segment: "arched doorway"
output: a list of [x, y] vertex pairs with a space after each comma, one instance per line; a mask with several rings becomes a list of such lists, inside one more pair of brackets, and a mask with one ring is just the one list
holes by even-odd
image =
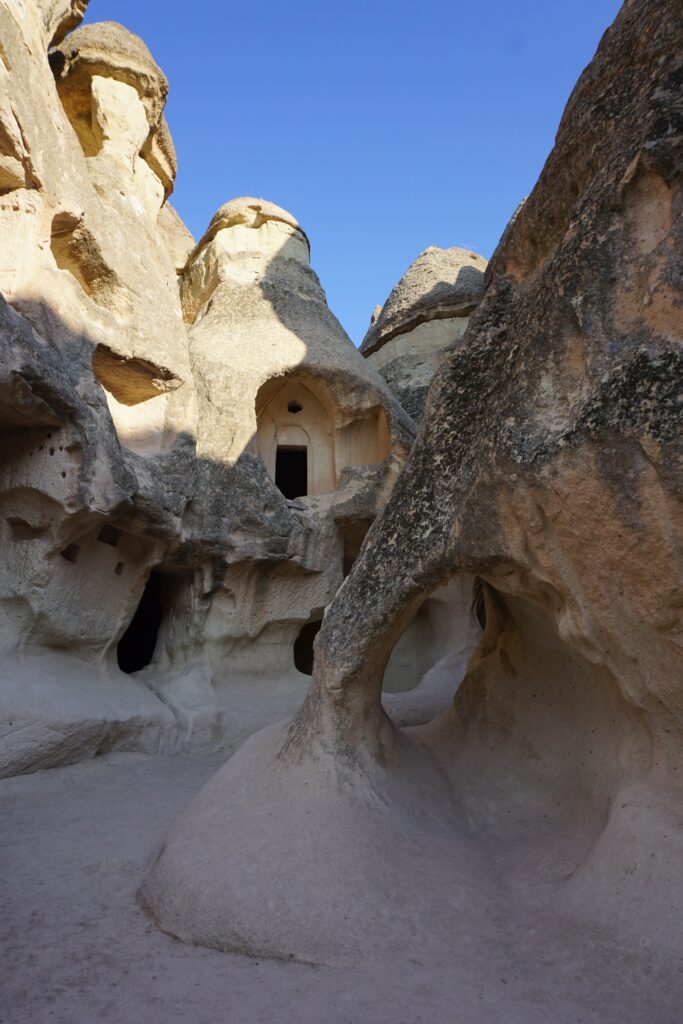
[[285, 496], [290, 498], [329, 493], [336, 488], [336, 476], [334, 442], [334, 405], [324, 389], [317, 381], [292, 377], [275, 379], [266, 383], [259, 391], [256, 402], [258, 442], [261, 454], [271, 477]]

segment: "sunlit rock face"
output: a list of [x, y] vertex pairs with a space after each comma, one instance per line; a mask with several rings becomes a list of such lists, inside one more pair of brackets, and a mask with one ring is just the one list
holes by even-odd
[[[220, 208], [198, 246], [168, 201], [176, 173], [175, 152], [164, 114], [168, 82], [142, 40], [109, 21], [76, 28], [86, 4], [10, 0], [0, 7], [0, 426], [3, 436], [0, 466], [0, 664], [0, 772], [8, 773], [63, 763], [113, 747], [152, 750], [222, 745], [296, 709], [309, 683], [313, 642], [322, 614], [361, 548], [368, 527], [385, 500], [413, 441], [415, 427], [333, 318], [309, 261], [308, 239], [291, 215], [265, 200], [236, 199]], [[407, 672], [414, 685], [427, 654]]]
[[[681, 362], [680, 136], [675, 118], [680, 76], [680, 17], [677, 4], [629, 0], [570, 96], [555, 143], [535, 189], [508, 227], [487, 269], [486, 291], [460, 343], [435, 376], [412, 455], [344, 584], [327, 611], [317, 642], [312, 688], [295, 719], [254, 736], [180, 815], [145, 878], [140, 898], [164, 930], [190, 942], [319, 962], [370, 955], [376, 947], [437, 962], [455, 933], [480, 932], [483, 920], [497, 920], [499, 887], [516, 894], [520, 922], [552, 909], [627, 949], [683, 952], [681, 889], [683, 750], [681, 515]], [[465, 572], [478, 576], [476, 605], [486, 628], [449, 709], [425, 726], [399, 730], [381, 708], [384, 667], [422, 600]]]
[[421, 419], [429, 386], [439, 366], [458, 346], [466, 330], [470, 316], [483, 296], [486, 259], [464, 249], [429, 247], [418, 257], [392, 291], [384, 306], [376, 308], [360, 351], [378, 371], [401, 404], [417, 422]]

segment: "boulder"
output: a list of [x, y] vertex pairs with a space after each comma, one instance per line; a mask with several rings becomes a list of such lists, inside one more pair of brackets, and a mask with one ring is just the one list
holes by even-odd
[[50, 61], [57, 83], [59, 94], [70, 121], [79, 132], [81, 128], [87, 134], [90, 118], [92, 79], [98, 77], [119, 81], [134, 88], [143, 104], [150, 128], [156, 126], [161, 119], [168, 93], [168, 82], [162, 71], [155, 62], [148, 48], [141, 39], [116, 22], [98, 22], [82, 26], [69, 34], [50, 51]]

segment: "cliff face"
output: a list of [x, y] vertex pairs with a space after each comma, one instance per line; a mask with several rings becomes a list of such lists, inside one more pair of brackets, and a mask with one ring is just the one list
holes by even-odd
[[[199, 247], [167, 202], [175, 180], [176, 158], [164, 111], [169, 84], [144, 43], [115, 22], [78, 26], [87, 3], [10, 0], [0, 5], [0, 560], [0, 774], [52, 766], [115, 747], [151, 750], [219, 745], [295, 709], [309, 679], [296, 668], [294, 647], [304, 626], [315, 626], [340, 583], [412, 443], [415, 428], [333, 319], [317, 279], [306, 261], [268, 257], [269, 218], [245, 228], [218, 218]], [[276, 485], [275, 451], [290, 427], [269, 417], [269, 451], [259, 447], [257, 416], [261, 388], [290, 387], [304, 373], [331, 397], [318, 419], [340, 436], [319, 500], [311, 500], [307, 478], [291, 503]], [[253, 273], [241, 288], [229, 275], [235, 266]], [[232, 211], [249, 209], [249, 199], [222, 206]], [[264, 348], [263, 331], [278, 351]], [[314, 447], [297, 435], [299, 450]]]
[[[628, 0], [570, 97], [555, 144], [534, 191], [517, 213], [488, 266], [486, 292], [457, 351], [444, 363], [431, 388], [417, 443], [384, 511], [371, 529], [363, 552], [325, 616], [317, 644], [312, 688], [292, 723], [255, 738], [217, 775], [175, 825], [143, 885], [142, 898], [164, 929], [193, 942], [311, 958], [350, 954], [386, 941], [424, 951], [447, 944], [449, 935], [485, 912], [484, 866], [502, 841], [513, 854], [504, 864], [511, 885], [626, 938], [683, 949], [678, 873], [683, 845], [680, 808], [683, 750], [681, 518], [681, 128], [678, 86], [683, 36], [679, 4]], [[447, 580], [466, 571], [481, 579], [487, 627], [449, 712], [413, 733], [397, 730], [381, 709], [384, 665], [418, 602]], [[269, 892], [267, 912], [257, 893]]]

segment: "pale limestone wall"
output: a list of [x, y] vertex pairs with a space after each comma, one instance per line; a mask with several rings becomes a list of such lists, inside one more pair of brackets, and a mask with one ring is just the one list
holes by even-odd
[[120, 442], [131, 451], [144, 457], [156, 456], [168, 448], [175, 438], [174, 432], [167, 429], [166, 422], [167, 395], [163, 394], [131, 406], [118, 401], [116, 397], [103, 386], [109, 410]]
[[413, 379], [420, 383], [428, 383], [445, 354], [465, 332], [469, 318], [464, 316], [423, 322], [411, 330], [395, 336], [381, 348], [367, 356], [368, 361], [380, 371], [396, 359], [421, 359], [425, 364], [425, 373], [418, 377], [406, 376], [406, 383]]
[[[5, 651], [48, 645], [60, 651], [80, 649], [101, 658], [134, 610], [149, 566], [159, 557], [161, 546], [150, 537], [137, 536], [126, 523], [116, 557], [96, 539], [110, 514], [127, 501], [135, 485], [106, 406], [105, 394], [97, 383], [100, 366], [115, 366], [116, 392], [123, 395], [130, 377], [138, 410], [151, 398], [154, 442], [148, 455], [194, 433], [192, 388], [187, 343], [173, 271], [155, 227], [159, 203], [153, 172], [139, 174], [140, 151], [150, 132], [147, 114], [133, 86], [107, 78], [105, 68], [87, 80], [89, 109], [102, 141], [98, 153], [89, 159], [67, 115], [48, 60], [43, 21], [33, 4], [16, 1], [0, 10], [2, 111], [11, 113], [17, 131], [2, 135], [2, 150], [21, 144], [24, 180], [3, 179], [7, 189], [0, 198], [0, 289], [14, 310], [7, 309], [3, 329], [22, 343], [3, 342], [11, 380], [42, 379], [43, 393], [63, 396], [52, 411], [39, 405], [11, 417], [14, 430], [4, 435], [0, 483], [4, 508], [0, 599], [11, 627], [2, 631]], [[114, 417], [129, 410], [112, 398]], [[165, 397], [174, 388], [179, 395], [170, 406]], [[3, 154], [2, 166], [11, 166], [11, 154]]]
[[[221, 207], [181, 273], [181, 292], [199, 403], [197, 453], [206, 492], [215, 493], [217, 516], [264, 517], [245, 502], [241, 510], [231, 474], [240, 474], [247, 488], [253, 487], [281, 519], [272, 535], [239, 525], [229, 536], [238, 550], [218, 574], [212, 562], [194, 574], [186, 609], [146, 675], [191, 732], [200, 733], [208, 700], [225, 707], [251, 688], [292, 700], [300, 697], [308, 682], [294, 667], [293, 646], [304, 624], [319, 618], [343, 580], [346, 549], [344, 535], [356, 521], [366, 527], [388, 494], [410, 442], [409, 424], [381, 381], [372, 373], [328, 310], [322, 290], [309, 265], [309, 243], [301, 227], [289, 213], [265, 201], [243, 197]], [[307, 447], [308, 494], [288, 503], [274, 485], [277, 445]], [[200, 701], [190, 695], [186, 678], [173, 667], [183, 664], [208, 687]]]

